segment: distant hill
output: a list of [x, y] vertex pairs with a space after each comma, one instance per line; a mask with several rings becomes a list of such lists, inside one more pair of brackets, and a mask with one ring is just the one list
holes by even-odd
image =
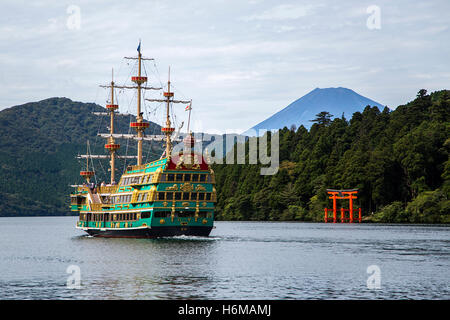
[[[98, 132], [106, 132], [109, 118], [92, 114], [92, 112], [106, 112], [105, 108], [93, 103], [75, 102], [66, 98], [51, 98], [42, 101], [29, 103], [5, 109], [0, 112], [0, 216], [23, 215], [61, 215], [70, 214], [68, 208], [69, 194], [71, 190], [70, 185], [83, 182], [78, 172], [84, 167], [84, 161], [76, 159], [77, 154], [82, 154], [86, 152], [86, 141], [90, 139], [92, 153], [105, 154], [104, 144], [106, 140], [97, 136]], [[144, 144], [144, 157], [149, 161], [161, 155], [161, 143], [152, 145]], [[117, 116], [115, 123], [116, 132], [128, 133], [130, 120], [129, 116]], [[96, 172], [100, 181], [108, 179], [108, 160], [103, 160], [103, 163], [94, 163]], [[160, 132], [160, 126], [152, 122], [146, 134], [155, 134]], [[130, 140], [128, 146], [128, 155], [136, 154], [136, 146], [134, 141]], [[120, 140], [121, 147], [117, 153], [124, 155], [127, 149], [126, 141]], [[121, 174], [124, 163], [119, 160], [117, 168]], [[135, 116], [130, 117], [135, 121]]]
[[341, 117], [343, 113], [347, 118], [351, 118], [354, 112], [362, 112], [367, 105], [376, 106], [383, 110], [384, 105], [361, 95], [352, 90], [345, 88], [340, 87], [336, 88], [325, 88], [323, 89], [317, 88], [290, 104], [286, 107], [265, 120], [259, 123], [247, 131], [242, 134], [253, 136], [252, 129], [256, 130], [265, 129], [281, 129], [285, 127], [289, 128], [294, 124], [298, 129], [302, 124], [305, 128], [309, 129], [316, 114], [323, 111], [327, 111], [336, 117]]

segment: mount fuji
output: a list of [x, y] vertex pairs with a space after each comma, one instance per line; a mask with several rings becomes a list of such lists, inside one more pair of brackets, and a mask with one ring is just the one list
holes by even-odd
[[383, 109], [385, 105], [365, 97], [350, 89], [340, 87], [335, 88], [317, 88], [290, 104], [286, 107], [243, 133], [241, 135], [255, 136], [258, 130], [264, 130], [281, 129], [285, 127], [289, 128], [294, 124], [297, 128], [302, 125], [308, 130], [312, 124], [309, 120], [313, 120], [317, 114], [323, 111], [327, 111], [335, 117], [341, 117], [343, 113], [348, 119], [352, 116], [354, 112], [363, 111], [367, 105], [374, 106], [378, 106], [378, 108]]

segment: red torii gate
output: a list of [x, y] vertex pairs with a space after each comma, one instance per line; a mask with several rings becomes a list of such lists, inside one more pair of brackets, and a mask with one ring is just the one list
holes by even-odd
[[[357, 198], [358, 189], [342, 189], [344, 190], [327, 189], [327, 193], [329, 194], [329, 199], [333, 199], [333, 223], [337, 223], [337, 199], [345, 199], [343, 200], [349, 199], [349, 209], [340, 208], [341, 214], [341, 223], [345, 222], [346, 218], [345, 217], [345, 211], [349, 211], [349, 217], [348, 221], [353, 224], [353, 200]], [[325, 208], [325, 217], [324, 219], [326, 224], [328, 221], [328, 211], [332, 209]], [[358, 222], [361, 223], [361, 208], [358, 208]]]

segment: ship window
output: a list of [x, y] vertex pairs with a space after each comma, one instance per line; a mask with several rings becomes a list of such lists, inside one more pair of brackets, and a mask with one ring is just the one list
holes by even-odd
[[166, 180], [166, 174], [162, 174], [160, 177], [160, 181], [165, 182]]
[[166, 200], [173, 200], [173, 192], [167, 192], [166, 195]]
[[142, 201], [146, 201], [147, 199], [148, 194], [146, 193], [144, 193], [143, 196]]
[[183, 174], [176, 174], [176, 181], [182, 181], [183, 179]]
[[211, 199], [211, 193], [206, 193], [206, 201], [210, 201]]
[[149, 212], [143, 212], [141, 215], [141, 217], [142, 219], [149, 218], [151, 213]]
[[184, 181], [188, 182], [191, 181], [191, 174], [185, 174]]
[[191, 200], [195, 201], [196, 199], [197, 201], [197, 193], [192, 193], [191, 196]]
[[137, 201], [138, 202], [140, 202], [142, 199], [143, 194], [142, 196], [142, 194], [138, 194]]
[[184, 192], [183, 195], [183, 200], [189, 200], [189, 193], [188, 192]]
[[166, 193], [162, 192], [158, 192], [158, 200], [165, 200], [164, 194]]
[[176, 176], [173, 174], [168, 174], [167, 177], [167, 181], [175, 181], [174, 177]]
[[193, 174], [192, 177], [192, 182], [197, 182], [199, 179], [199, 175], [197, 174]]
[[156, 211], [158, 212], [154, 212], [153, 215], [154, 218], [161, 218], [170, 217], [170, 212], [166, 211]]
[[205, 182], [206, 178], [206, 175], [205, 174], [201, 174], [200, 177], [200, 182]]
[[198, 193], [198, 200], [200, 201], [204, 200], [204, 198], [205, 194], [203, 193]]
[[178, 217], [183, 218], [191, 217], [195, 217], [195, 211], [177, 211], [176, 213]]
[[175, 195], [175, 200], [181, 200], [181, 194], [183, 193], [179, 192], [176, 192]]

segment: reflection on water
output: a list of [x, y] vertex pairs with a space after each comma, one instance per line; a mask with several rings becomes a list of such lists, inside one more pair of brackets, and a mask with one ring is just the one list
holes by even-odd
[[[76, 217], [38, 217], [29, 219], [21, 218], [2, 218], [0, 226], [0, 299], [7, 299], [450, 299], [449, 286], [450, 228], [446, 226], [290, 223], [262, 222], [218, 222], [210, 237], [182, 237], [154, 239], [106, 239], [89, 237], [74, 228]], [[65, 284], [69, 275], [66, 270], [69, 265], [78, 265], [81, 271], [81, 289], [68, 289]], [[371, 265], [378, 265], [381, 271], [381, 288], [376, 290], [367, 288], [367, 268]]]

